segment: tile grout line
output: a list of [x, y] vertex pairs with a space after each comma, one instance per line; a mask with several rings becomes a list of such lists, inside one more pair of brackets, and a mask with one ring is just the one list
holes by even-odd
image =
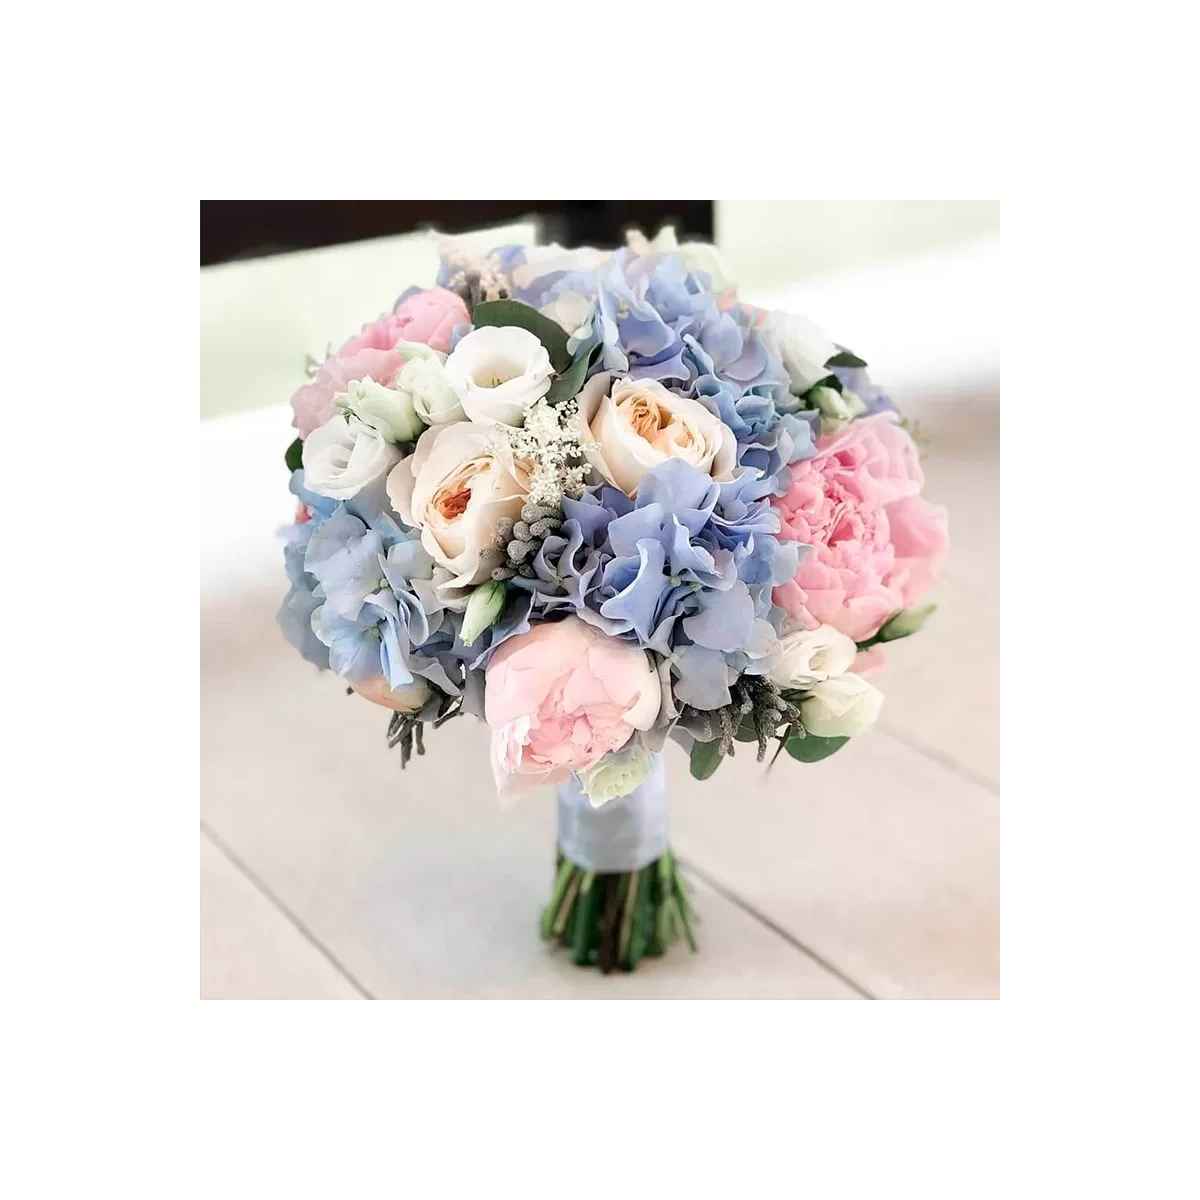
[[856, 981], [801, 941], [793, 934], [756, 909], [747, 901], [698, 867], [688, 858], [681, 858], [676, 855], [675, 859], [690, 873], [694, 875], [713, 891], [797, 949], [861, 997], [871, 1001], [877, 998]]
[[999, 785], [993, 781], [958, 762], [946, 753], [924, 743], [899, 730], [885, 721], [878, 721], [876, 727], [880, 732], [963, 779], [990, 792], [998, 797], [1000, 793]]
[[312, 932], [272, 891], [265, 883], [205, 821], [201, 820], [200, 825], [201, 832], [228, 861], [243, 874], [246, 878], [272, 905], [335, 969], [364, 999], [371, 1000], [377, 999], [317, 938]]

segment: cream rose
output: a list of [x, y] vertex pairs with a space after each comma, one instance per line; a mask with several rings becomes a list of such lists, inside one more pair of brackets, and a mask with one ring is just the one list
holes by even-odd
[[352, 416], [348, 417], [338, 414], [314, 430], [303, 443], [302, 458], [306, 486], [316, 493], [339, 500], [350, 499], [365, 487], [387, 473], [399, 457], [399, 451], [385, 437], [379, 429]]
[[407, 525], [421, 530], [421, 543], [430, 556], [451, 573], [437, 585], [450, 607], [467, 598], [455, 596], [454, 591], [482, 582], [490, 576], [490, 566], [481, 565], [480, 554], [492, 541], [500, 518], [518, 519], [527, 491], [527, 480], [516, 471], [504, 451], [495, 444], [492, 430], [484, 425], [462, 422], [432, 427], [421, 436], [412, 455], [398, 463], [386, 481], [389, 498]]
[[635, 498], [639, 482], [648, 471], [669, 458], [678, 457], [719, 481], [732, 480], [736, 462], [736, 441], [732, 431], [698, 401], [672, 392], [654, 380], [620, 379], [610, 389], [611, 375], [602, 372], [587, 382], [579, 397], [581, 441], [597, 444], [599, 448], [585, 451], [591, 463], [601, 476]]
[[769, 679], [780, 687], [807, 690], [817, 684], [849, 672], [858, 651], [854, 641], [829, 625], [822, 625], [815, 629], [798, 629], [781, 635], [777, 644], [777, 657], [770, 668]]
[[488, 422], [520, 427], [523, 423], [525, 409], [544, 395], [550, 388], [553, 371], [547, 351], [535, 335], [517, 326], [492, 327], [484, 326], [464, 336], [446, 360], [445, 369], [447, 380], [458, 396], [467, 417], [473, 422]]

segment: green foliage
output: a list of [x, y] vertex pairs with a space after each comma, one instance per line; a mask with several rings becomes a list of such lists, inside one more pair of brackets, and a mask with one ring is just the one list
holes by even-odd
[[699, 780], [706, 780], [714, 774], [718, 767], [722, 758], [721, 747], [721, 742], [718, 738], [708, 742], [696, 741], [692, 748], [690, 759], [690, 771], [693, 777]]
[[823, 738], [810, 733], [803, 737], [793, 735], [788, 738], [785, 748], [788, 754], [797, 761], [808, 763], [817, 762], [832, 755], [848, 741], [848, 737]]
[[289, 446], [285, 453], [285, 464], [290, 472], [301, 468], [302, 464], [302, 450], [303, 444], [301, 438], [297, 437]]
[[583, 385], [588, 371], [592, 364], [602, 351], [602, 342], [598, 339], [591, 339], [580, 347], [573, 362], [552, 384], [545, 398], [548, 404], [554, 405], [577, 396]]
[[481, 301], [475, 308], [471, 318], [475, 327], [488, 326], [498, 327], [517, 326], [533, 333], [547, 350], [551, 363], [556, 372], [565, 372], [571, 364], [571, 357], [567, 347], [567, 334], [557, 323], [530, 306], [513, 300]]
[[866, 362], [849, 351], [843, 350], [833, 356], [825, 363], [825, 367], [859, 368], [868, 366]]

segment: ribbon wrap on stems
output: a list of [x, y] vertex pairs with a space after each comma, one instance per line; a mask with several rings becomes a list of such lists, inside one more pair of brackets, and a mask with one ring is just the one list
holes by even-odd
[[666, 780], [662, 752], [654, 754], [650, 776], [631, 793], [594, 808], [575, 776], [558, 788], [558, 845], [564, 857], [585, 870], [601, 873], [620, 873], [638, 871], [663, 856], [668, 850]]

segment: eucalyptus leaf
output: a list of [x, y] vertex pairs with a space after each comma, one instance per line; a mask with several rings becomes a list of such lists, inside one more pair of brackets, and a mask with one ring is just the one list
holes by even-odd
[[705, 780], [711, 777], [717, 769], [722, 758], [720, 738], [708, 742], [696, 741], [692, 748], [690, 759], [690, 770], [693, 777], [699, 780]]
[[869, 364], [848, 350], [843, 350], [833, 356], [825, 363], [825, 367], [859, 368], [864, 368]]
[[568, 334], [557, 323], [530, 306], [514, 300], [482, 301], [474, 307], [472, 322], [476, 327], [487, 326], [499, 327], [510, 326], [520, 327], [534, 334], [546, 349], [555, 372], [565, 372], [571, 364], [571, 356], [567, 347]]
[[808, 763], [817, 762], [832, 755], [848, 741], [848, 737], [825, 738], [809, 733], [803, 738], [792, 736], [788, 740], [785, 747], [789, 755], [797, 761]]
[[577, 396], [583, 386], [589, 369], [602, 350], [602, 344], [599, 339], [593, 339], [580, 347], [573, 362], [552, 384], [545, 398], [548, 404], [554, 405]]
[[748, 720], [743, 720], [739, 725], [735, 735], [736, 740], [743, 743], [754, 742], [758, 741], [758, 734], [753, 722]]
[[285, 453], [285, 463], [289, 471], [294, 471], [301, 468], [302, 464], [302, 451], [303, 443], [301, 438], [297, 437], [289, 446]]

